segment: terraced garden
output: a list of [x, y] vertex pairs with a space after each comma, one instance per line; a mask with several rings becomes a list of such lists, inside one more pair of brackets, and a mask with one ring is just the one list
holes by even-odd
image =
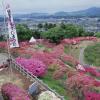
[[[71, 41], [71, 44], [67, 43], [64, 42], [58, 45], [55, 45], [48, 42], [48, 43], [43, 42], [45, 41], [39, 42], [38, 42], [35, 44], [30, 44], [26, 42], [24, 42], [20, 43], [21, 47], [19, 48], [17, 48], [11, 49], [11, 53], [12, 55], [15, 59], [17, 63], [21, 64], [22, 67], [29, 71], [30, 71], [31, 74], [35, 75], [50, 87], [60, 94], [62, 96], [64, 96], [65, 100], [93, 100], [91, 99], [95, 98], [95, 100], [100, 100], [98, 99], [100, 96], [100, 89], [99, 91], [100, 85], [100, 79], [99, 81], [100, 73], [97, 67], [88, 67], [80, 64], [79, 57], [80, 50], [83, 46], [83, 44], [85, 45], [88, 38], [88, 41], [91, 41], [86, 43], [90, 44], [95, 44], [96, 42], [93, 37], [91, 38], [88, 37], [80, 42], [78, 39], [78, 43], [74, 44]], [[86, 41], [85, 42], [85, 43], [82, 42]], [[83, 39], [82, 37], [81, 39]]]

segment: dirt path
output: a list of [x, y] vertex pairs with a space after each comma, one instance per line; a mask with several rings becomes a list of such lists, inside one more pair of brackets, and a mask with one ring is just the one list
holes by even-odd
[[88, 47], [86, 46], [90, 45], [94, 43], [90, 41], [86, 41], [82, 43], [80, 47], [79, 60], [80, 64], [85, 65], [87, 65], [90, 66], [87, 64], [86, 63], [84, 60], [84, 50]]
[[85, 65], [84, 58], [84, 50], [87, 48], [85, 47], [84, 47], [80, 49], [79, 60], [80, 64]]

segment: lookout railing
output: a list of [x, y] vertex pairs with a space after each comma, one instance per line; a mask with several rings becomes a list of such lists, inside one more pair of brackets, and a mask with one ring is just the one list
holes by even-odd
[[27, 79], [28, 78], [33, 82], [37, 82], [37, 84], [38, 84], [46, 90], [48, 90], [52, 92], [59, 98], [62, 100], [66, 100], [64, 98], [64, 96], [59, 95], [56, 91], [52, 89], [46, 84], [41, 80], [34, 75], [26, 69], [24, 68], [13, 59], [12, 58], [11, 65], [12, 67], [20, 72], [21, 74], [26, 75]]

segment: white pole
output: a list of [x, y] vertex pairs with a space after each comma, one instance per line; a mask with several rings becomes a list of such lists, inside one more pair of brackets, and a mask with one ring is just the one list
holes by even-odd
[[6, 34], [7, 42], [7, 46], [8, 56], [8, 60], [10, 57], [10, 52], [9, 41], [9, 37], [7, 33], [6, 20], [6, 16], [5, 11], [6, 11], [4, 3], [4, 0], [2, 1], [3, 9], [4, 21], [4, 31]]
[[10, 50], [9, 39], [9, 35], [7, 34], [8, 33], [7, 31], [6, 22], [6, 15], [5, 11], [6, 11], [5, 7], [5, 3], [4, 2], [6, 1], [3, 0], [2, 2], [3, 8], [4, 20], [4, 31], [7, 32], [7, 33], [6, 33], [7, 43], [7, 49], [8, 55], [9, 65], [10, 71], [9, 76], [9, 81], [11, 76], [10, 75], [10, 74], [14, 73], [12, 72], [11, 63], [11, 57]]

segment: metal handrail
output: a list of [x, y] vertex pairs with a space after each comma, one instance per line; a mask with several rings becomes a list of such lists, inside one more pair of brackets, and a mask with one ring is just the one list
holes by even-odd
[[46, 84], [41, 80], [38, 78], [36, 78], [38, 77], [34, 75], [24, 68], [18, 63], [13, 59], [12, 59], [11, 63], [15, 65], [16, 66], [12, 66], [18, 69], [16, 70], [20, 70], [19, 71], [24, 73], [22, 74], [25, 74], [33, 80], [35, 80], [38, 84], [42, 85], [45, 89], [50, 91], [54, 93], [56, 96], [62, 100], [66, 100], [63, 98], [65, 97], [60, 95], [54, 90], [53, 90]]

